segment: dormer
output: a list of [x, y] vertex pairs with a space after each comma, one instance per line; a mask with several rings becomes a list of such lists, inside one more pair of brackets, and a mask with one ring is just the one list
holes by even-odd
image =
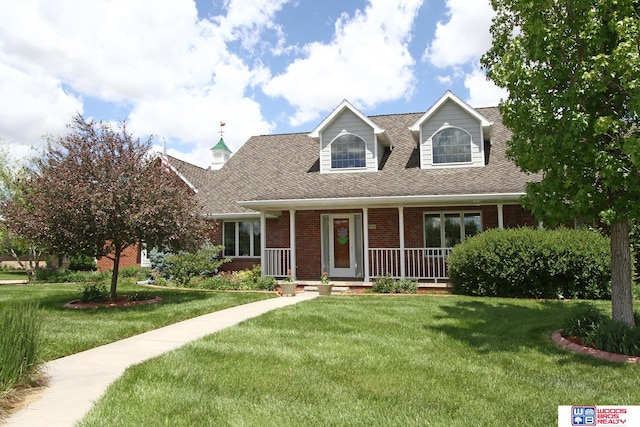
[[386, 132], [346, 100], [343, 100], [308, 136], [319, 141], [320, 173], [373, 172], [378, 170], [385, 148], [391, 148], [391, 142]]
[[481, 167], [485, 165], [485, 145], [490, 143], [492, 123], [449, 90], [417, 120], [409, 129], [413, 134], [420, 152], [420, 169], [429, 169], [463, 167]]

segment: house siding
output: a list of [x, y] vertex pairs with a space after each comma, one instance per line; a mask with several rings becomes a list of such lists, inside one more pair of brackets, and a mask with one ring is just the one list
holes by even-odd
[[376, 171], [378, 167], [376, 156], [376, 140], [373, 128], [364, 122], [355, 114], [349, 110], [345, 110], [321, 133], [321, 145], [320, 162], [321, 172], [326, 172], [331, 171], [331, 142], [344, 130], [351, 134], [357, 135], [365, 141], [366, 145], [366, 171]]
[[472, 165], [464, 164], [464, 167], [477, 166], [484, 166], [484, 146], [481, 123], [453, 101], [447, 100], [421, 127], [421, 168], [425, 169], [434, 168], [452, 167], [452, 165], [436, 165], [432, 164], [432, 145], [430, 139], [445, 123], [451, 126], [463, 129], [471, 134], [472, 140], [471, 154], [472, 156]]

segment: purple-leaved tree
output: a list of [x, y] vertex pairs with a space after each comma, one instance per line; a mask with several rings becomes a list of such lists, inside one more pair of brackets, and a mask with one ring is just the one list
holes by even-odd
[[55, 140], [44, 154], [17, 184], [22, 197], [4, 202], [1, 212], [10, 230], [48, 249], [51, 253], [74, 254], [90, 254], [98, 257], [105, 256], [113, 260], [113, 271], [110, 289], [110, 298], [115, 300], [120, 259], [124, 248], [143, 242], [149, 247], [166, 247], [175, 251], [198, 248], [205, 234], [205, 225], [200, 209], [187, 186], [174, 174], [166, 172], [151, 154], [152, 138], [146, 140], [134, 139], [128, 132], [124, 121], [116, 131], [106, 123], [85, 120], [81, 115], [76, 115], [70, 125], [70, 133]]

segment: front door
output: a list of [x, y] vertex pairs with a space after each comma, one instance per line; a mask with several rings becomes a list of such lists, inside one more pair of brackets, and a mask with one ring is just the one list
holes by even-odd
[[353, 222], [351, 217], [333, 217], [330, 222], [331, 228], [330, 236], [331, 240], [330, 244], [331, 252], [331, 269], [330, 276], [339, 277], [355, 277], [353, 234]]
[[323, 219], [323, 244], [324, 248], [323, 252], [324, 256], [323, 269], [332, 277], [348, 278], [351, 277], [361, 277], [362, 239], [362, 233], [358, 231], [357, 227], [361, 227], [361, 216], [358, 214], [335, 214], [333, 215], [325, 215]]

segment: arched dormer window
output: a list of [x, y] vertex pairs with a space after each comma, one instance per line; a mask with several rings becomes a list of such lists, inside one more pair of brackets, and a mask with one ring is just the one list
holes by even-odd
[[331, 169], [356, 168], [366, 168], [366, 144], [364, 140], [358, 136], [346, 133], [342, 133], [331, 142]]
[[433, 164], [462, 163], [468, 163], [472, 161], [471, 148], [472, 137], [468, 132], [460, 128], [448, 126], [447, 124], [432, 136], [432, 160]]

